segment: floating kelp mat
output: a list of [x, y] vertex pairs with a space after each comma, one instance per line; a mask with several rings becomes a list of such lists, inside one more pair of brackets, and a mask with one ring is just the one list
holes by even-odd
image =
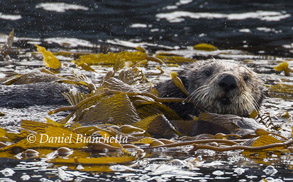
[[[21, 94], [26, 91], [19, 89], [31, 85], [42, 86], [43, 83], [56, 85], [61, 88], [69, 86], [73, 89], [59, 95], [66, 100], [66, 105], [31, 105], [27, 103], [28, 107], [0, 107], [0, 159], [3, 165], [0, 170], [0, 180], [53, 180], [60, 179], [64, 181], [118, 180], [141, 181], [198, 180], [209, 181], [218, 180], [225, 181], [230, 180], [247, 181], [251, 180], [266, 181], [274, 180], [290, 181], [293, 177], [292, 105], [293, 104], [292, 71], [293, 64], [292, 59], [277, 57], [252, 55], [238, 50], [219, 50], [213, 45], [202, 43], [183, 50], [166, 50], [153, 53], [140, 46], [132, 50], [117, 50], [112, 52], [110, 48], [103, 52], [51, 51], [42, 45], [35, 45], [30, 52], [22, 53], [21, 49], [13, 46], [13, 30], [0, 50], [0, 65], [1, 96], [2, 100], [9, 91]], [[253, 68], [265, 82], [267, 90], [267, 96], [259, 113], [252, 112], [249, 119], [230, 115], [222, 115], [204, 112], [190, 121], [185, 121], [174, 111], [165, 105], [166, 102], [189, 102], [182, 98], [160, 98], [155, 88], [156, 84], [167, 79], [172, 79], [177, 86], [184, 91], [177, 73], [184, 65], [201, 60], [217, 59], [225, 61], [238, 61]], [[224, 124], [230, 123], [228, 128], [231, 134], [204, 134], [191, 137], [188, 133], [199, 120]], [[251, 127], [243, 129], [243, 124]], [[56, 94], [58, 90], [50, 90]]]

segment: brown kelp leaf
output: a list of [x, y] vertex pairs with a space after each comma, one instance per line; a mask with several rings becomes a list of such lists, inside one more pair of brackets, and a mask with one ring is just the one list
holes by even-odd
[[196, 126], [197, 121], [195, 120], [170, 120], [170, 121], [173, 125], [181, 134], [189, 136], [192, 136], [194, 132], [194, 130]]
[[84, 111], [83, 115], [78, 119], [78, 122], [88, 124], [97, 124], [98, 122], [119, 124], [128, 124], [136, 122], [140, 120], [140, 118], [137, 113], [136, 110], [133, 105], [129, 98], [126, 94], [114, 94], [116, 95], [109, 96], [102, 98], [100, 102], [99, 102], [94, 106]]
[[207, 51], [213, 51], [217, 50], [217, 47], [214, 46], [210, 44], [204, 43], [200, 43], [195, 45], [192, 47], [196, 50]]
[[43, 47], [36, 45], [35, 45], [37, 48], [38, 52], [42, 53], [43, 57], [43, 61], [44, 61], [46, 67], [53, 69], [57, 69], [56, 70], [60, 68], [61, 66], [61, 64], [59, 60], [49, 51], [48, 51]]
[[283, 62], [273, 68], [275, 69], [275, 70], [279, 72], [284, 71], [285, 75], [286, 76], [290, 76], [290, 72], [292, 72], [292, 71], [289, 67], [288, 63], [287, 62]]
[[171, 138], [176, 136], [177, 135], [181, 136], [181, 135], [174, 127], [167, 118], [163, 115], [159, 114], [160, 115], [156, 115], [148, 117], [138, 122], [133, 124], [134, 126], [139, 127], [143, 129], [152, 136], [156, 138]]

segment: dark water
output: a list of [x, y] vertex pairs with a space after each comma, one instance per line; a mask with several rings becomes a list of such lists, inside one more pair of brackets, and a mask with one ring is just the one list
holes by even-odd
[[[254, 53], [284, 56], [292, 56], [293, 23], [293, 1], [287, 0], [240, 0], [236, 1], [228, 0], [170, 0], [166, 1], [158, 0], [141, 0], [137, 1], [133, 0], [80, 0], [75, 1], [65, 0], [57, 0], [53, 1], [47, 0], [0, 0], [0, 33], [8, 34], [13, 27], [17, 37], [41, 38], [64, 37], [72, 37], [87, 40], [96, 44], [113, 43], [114, 40], [119, 43], [119, 41], [142, 42], [151, 50], [162, 49], [163, 46], [183, 48], [194, 45], [201, 42], [206, 42], [211, 43], [223, 49], [231, 48], [247, 50]], [[39, 5], [46, 2], [62, 2], [66, 3], [65, 8], [71, 4], [80, 5], [78, 9], [70, 9], [63, 12], [49, 11], [44, 9]], [[20, 15], [21, 17], [15, 20], [3, 18], [3, 15]], [[177, 16], [176, 22], [170, 21], [173, 16]], [[178, 18], [178, 12], [182, 13]]]

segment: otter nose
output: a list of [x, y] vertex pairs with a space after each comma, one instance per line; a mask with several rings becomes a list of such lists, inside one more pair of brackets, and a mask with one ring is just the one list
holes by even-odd
[[225, 91], [229, 91], [234, 89], [238, 86], [237, 85], [236, 81], [233, 75], [227, 74], [223, 76], [219, 81], [219, 83], [218, 83], [221, 88]]

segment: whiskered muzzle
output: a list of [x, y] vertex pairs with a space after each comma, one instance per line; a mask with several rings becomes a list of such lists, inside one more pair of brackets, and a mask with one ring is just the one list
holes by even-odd
[[247, 88], [236, 89], [234, 88], [229, 90], [229, 93], [227, 90], [220, 88], [222, 87], [218, 84], [208, 85], [203, 85], [193, 91], [187, 99], [195, 104], [199, 104], [205, 108], [210, 112], [214, 113], [225, 114], [232, 114], [242, 116], [247, 116], [254, 110], [259, 110], [259, 105], [251, 93]]

